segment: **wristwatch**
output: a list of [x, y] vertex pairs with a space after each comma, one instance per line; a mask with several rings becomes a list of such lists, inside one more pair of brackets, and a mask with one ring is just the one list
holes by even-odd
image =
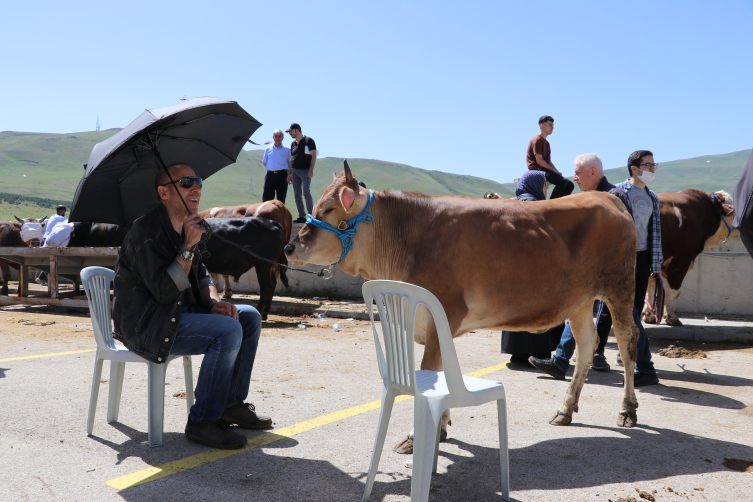
[[190, 250], [189, 249], [185, 249], [181, 251], [180, 256], [183, 260], [188, 261], [192, 261], [194, 257], [194, 253]]

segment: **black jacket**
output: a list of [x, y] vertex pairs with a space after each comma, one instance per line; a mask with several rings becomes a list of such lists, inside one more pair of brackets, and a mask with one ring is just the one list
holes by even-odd
[[632, 205], [626, 192], [622, 189], [608, 182], [606, 176], [603, 176], [594, 191], [606, 192], [616, 196], [622, 201], [629, 213], [632, 219], [633, 215]]
[[156, 209], [136, 220], [123, 241], [115, 268], [114, 289], [115, 298], [113, 308], [114, 336], [130, 350], [143, 358], [156, 363], [165, 363], [174, 343], [181, 316], [181, 307], [187, 303], [201, 302], [200, 290], [212, 284], [199, 253], [195, 254], [188, 277], [175, 259], [182, 247], [182, 239], [173, 227], [165, 207], [161, 203]]

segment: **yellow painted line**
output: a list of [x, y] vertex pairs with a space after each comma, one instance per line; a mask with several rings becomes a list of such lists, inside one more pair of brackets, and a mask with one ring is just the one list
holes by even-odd
[[[307, 431], [377, 409], [381, 408], [381, 399], [304, 421], [272, 432], [249, 438], [248, 443], [244, 448], [236, 450], [211, 450], [153, 467], [106, 481], [107, 485], [117, 490], [122, 490], [150, 482], [241, 453], [279, 441]], [[507, 362], [476, 371], [467, 375], [477, 377], [498, 371], [507, 367]], [[394, 402], [399, 402], [414, 398], [413, 396], [403, 395], [396, 398]]]
[[75, 354], [93, 352], [97, 349], [87, 349], [85, 350], [71, 351], [45, 354], [26, 356], [10, 358], [0, 359], [0, 362], [5, 362], [21, 360], [41, 358]]

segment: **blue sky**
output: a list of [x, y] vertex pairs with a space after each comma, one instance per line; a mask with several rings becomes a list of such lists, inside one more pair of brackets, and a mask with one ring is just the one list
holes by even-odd
[[376, 159], [509, 182], [524, 172], [526, 143], [538, 132], [537, 117], [547, 113], [555, 118], [555, 133], [550, 138], [555, 166], [571, 175], [576, 154], [597, 152], [607, 168], [624, 166], [630, 151], [650, 148], [659, 162], [746, 149], [753, 145], [753, 0], [616, 2], [251, 2], [134, 1], [126, 2], [16, 2], [4, 4], [0, 21], [0, 130], [66, 133], [93, 130], [98, 115], [103, 128], [123, 127], [147, 108], [174, 104], [182, 97], [215, 96], [235, 100], [265, 125], [251, 138], [260, 143], [295, 120], [315, 140], [323, 156]]

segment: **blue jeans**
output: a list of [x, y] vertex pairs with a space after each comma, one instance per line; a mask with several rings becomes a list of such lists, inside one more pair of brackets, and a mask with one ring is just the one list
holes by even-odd
[[244, 401], [248, 394], [251, 376], [261, 330], [261, 316], [254, 307], [247, 305], [236, 305], [239, 315], [240, 323], [231, 317], [208, 314], [208, 309], [200, 306], [187, 306], [182, 308], [181, 320], [176, 338], [170, 355], [204, 355], [195, 391], [195, 404], [191, 407], [190, 418], [194, 422], [220, 418], [225, 408]]
[[[639, 329], [639, 334], [637, 360], [635, 366], [636, 373], [641, 373], [652, 374], [656, 373], [651, 357], [647, 334], [641, 322], [638, 310], [634, 306], [633, 311], [633, 318], [635, 323]], [[554, 364], [564, 372], [567, 372], [569, 365], [569, 361], [573, 354], [575, 349], [575, 342], [569, 322], [567, 322], [555, 354], [552, 359]], [[603, 306], [603, 302], [600, 308], [600, 313]]]
[[[291, 179], [293, 187], [296, 206], [297, 206], [299, 217], [305, 219], [307, 214], [311, 214], [313, 210], [313, 200], [310, 191], [311, 178], [308, 177], [308, 170], [298, 169], [291, 169]], [[306, 207], [309, 212], [304, 212], [303, 200], [303, 196], [305, 196], [306, 202]]]

